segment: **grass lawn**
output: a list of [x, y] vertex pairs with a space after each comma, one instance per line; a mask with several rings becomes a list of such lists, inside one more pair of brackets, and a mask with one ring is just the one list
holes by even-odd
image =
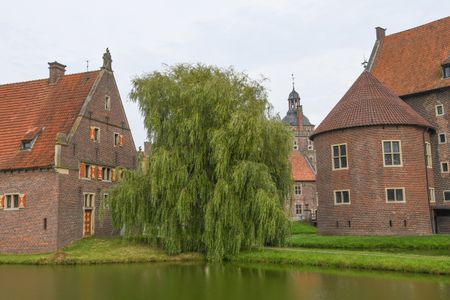
[[284, 248], [267, 248], [265, 249], [243, 252], [237, 257], [229, 259], [234, 262], [245, 263], [265, 263], [317, 267], [322, 267], [338, 269], [352, 269], [405, 272], [450, 275], [450, 257], [446, 256], [432, 256], [397, 253], [377, 252], [338, 250], [312, 249]]
[[411, 236], [322, 236], [314, 234], [297, 234], [292, 236], [287, 240], [290, 247], [312, 248], [331, 249], [375, 250], [379, 250], [392, 252], [405, 251], [410, 251], [435, 252], [450, 255], [450, 235]]
[[317, 228], [308, 224], [308, 223], [300, 221], [292, 221], [291, 224], [291, 233], [292, 235], [303, 234], [316, 234], [317, 232]]
[[15, 254], [0, 254], [0, 264], [91, 264], [114, 263], [154, 262], [177, 261], [195, 261], [204, 259], [202, 255], [194, 253], [188, 253], [172, 256], [167, 255], [163, 251], [152, 248], [148, 245], [126, 240], [119, 238], [85, 238], [55, 253], [30, 255], [26, 254], [21, 255]]

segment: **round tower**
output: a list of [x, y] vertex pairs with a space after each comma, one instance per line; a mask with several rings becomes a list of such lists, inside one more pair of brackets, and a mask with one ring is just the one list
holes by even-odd
[[364, 71], [348, 91], [317, 128], [311, 137], [314, 142], [317, 160], [318, 224], [319, 233], [326, 234], [371, 235], [405, 235], [428, 234], [433, 233], [429, 201], [434, 189], [432, 171], [430, 140], [432, 125], [377, 80], [371, 73]]

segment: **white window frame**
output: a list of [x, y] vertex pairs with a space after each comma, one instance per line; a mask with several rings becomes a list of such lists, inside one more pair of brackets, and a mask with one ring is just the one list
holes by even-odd
[[[113, 181], [112, 180], [111, 169], [113, 168], [107, 167], [102, 167], [102, 181], [109, 182]], [[109, 176], [104, 176], [107, 175], [108, 175], [109, 173]]]
[[448, 193], [450, 193], [450, 190], [444, 190], [443, 193], [443, 201], [446, 202], [450, 202], [450, 199], [448, 200], [445, 199], [445, 195], [446, 191]]
[[[84, 192], [83, 195], [83, 209], [94, 209], [95, 207], [95, 196], [96, 194], [92, 192]], [[86, 196], [92, 196], [92, 198], [88, 200], [90, 200], [93, 202], [89, 203], [92, 205], [90, 206], [86, 206]]]
[[111, 97], [109, 95], [105, 95], [105, 109], [106, 111], [110, 111], [111, 109]]
[[[446, 144], [447, 142], [447, 137], [445, 132], [441, 133], [439, 133], [438, 136], [438, 143], [441, 144]], [[444, 141], [442, 142], [441, 143], [441, 138], [439, 137], [443, 136], [444, 137]]]
[[[302, 215], [302, 209], [303, 211], [302, 207], [302, 204], [300, 203], [295, 203], [295, 212], [296, 216], [298, 216]], [[300, 213], [296, 213], [298, 212], [298, 207], [300, 211]]]
[[[446, 173], [450, 173], [450, 166], [449, 161], [443, 161], [439, 163], [441, 164], [440, 165], [441, 173], [448, 174]], [[444, 165], [445, 163], [447, 166], [447, 171], [444, 171], [443, 167]]]
[[436, 202], [435, 193], [435, 188], [433, 187], [429, 187], [429, 201], [430, 203], [434, 203]]
[[294, 150], [298, 150], [298, 144], [297, 139], [294, 139], [293, 144], [293, 148]]
[[[120, 133], [116, 132], [114, 132], [114, 134], [113, 143], [114, 147], [119, 147], [120, 145], [119, 146], [120, 142], [119, 144], [120, 138]], [[117, 141], [117, 143], [115, 142]], [[117, 140], [116, 139], [117, 137]]]
[[429, 142], [425, 142], [425, 150], [426, 162], [427, 168], [432, 168], [432, 159], [431, 144]]
[[[444, 109], [444, 105], [443, 104], [439, 104], [435, 106], [435, 115], [438, 116], [443, 116], [445, 113]], [[442, 109], [442, 114], [439, 114], [438, 109], [438, 107], [441, 107]]]
[[[92, 126], [92, 127], [94, 131], [94, 139], [91, 141], [98, 143], [100, 143], [100, 133], [101, 131], [99, 127]], [[97, 131], [97, 136], [96, 134]]]
[[[91, 169], [92, 165], [90, 164], [84, 163], [85, 173], [85, 177], [81, 177], [79, 173], [79, 179], [87, 180], [91, 180], [92, 178], [92, 171]], [[80, 164], [79, 163], [81, 169], [81, 162]]]
[[[385, 199], [386, 203], [406, 203], [406, 195], [405, 188], [403, 187], [389, 187], [385, 188]], [[388, 190], [395, 190], [394, 195], [395, 199], [396, 197], [396, 190], [402, 190], [403, 198], [403, 200], [401, 201], [396, 200], [392, 201], [389, 201], [388, 198]]]
[[[334, 205], [350, 205], [351, 203], [351, 196], [350, 189], [346, 189], [342, 190], [333, 190], [334, 201]], [[348, 196], [349, 202], [342, 202], [344, 201], [343, 192], [348, 192]], [[342, 201], [341, 203], [337, 203], [337, 199], [336, 195], [337, 193], [341, 193], [341, 197]]]
[[[307, 145], [308, 150], [314, 150], [314, 146], [313, 141], [311, 141], [308, 137], [308, 147]], [[348, 162], [347, 163], [348, 165]]]
[[[386, 167], [403, 167], [403, 162], [402, 147], [401, 140], [382, 140], [381, 144], [382, 148], [382, 152], [383, 166]], [[384, 144], [386, 142], [390, 142], [391, 144], [391, 148], [392, 162], [394, 162], [393, 154], [399, 154], [400, 156], [400, 164], [398, 164], [386, 165], [386, 160], [385, 155], [389, 154], [390, 153], [385, 153]], [[392, 142], [398, 142], [399, 144], [399, 152], [393, 152]]]
[[[299, 183], [295, 183], [294, 186], [294, 195], [302, 195], [302, 185]], [[296, 192], [299, 190], [299, 193]]]
[[[331, 154], [332, 170], [347, 170], [349, 167], [349, 160], [348, 147], [347, 143], [342, 143], [338, 144], [332, 144], [331, 147]], [[346, 163], [346, 167], [341, 167], [341, 159], [343, 156], [341, 152], [341, 147], [339, 147], [343, 145], [345, 145], [345, 149], [346, 149], [345, 153]], [[334, 148], [335, 146], [338, 147], [339, 152], [337, 157], [339, 158], [339, 166], [337, 169], [334, 162], [335, 155], [334, 157]]]
[[[11, 211], [19, 210], [20, 202], [20, 193], [6, 193], [5, 195], [4, 193], [5, 199], [4, 208], [2, 209], [6, 210]], [[14, 207], [14, 198], [11, 199], [11, 206], [9, 209], [7, 206], [7, 198], [8, 196], [12, 197], [14, 196], [17, 195], [18, 199], [17, 207]]]

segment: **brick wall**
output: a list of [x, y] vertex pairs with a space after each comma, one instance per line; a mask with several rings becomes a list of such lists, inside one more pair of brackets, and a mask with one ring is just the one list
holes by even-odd
[[[429, 141], [429, 134], [420, 128], [411, 126], [372, 126], [341, 130], [320, 134], [314, 139], [317, 156], [318, 170], [316, 181], [318, 189], [318, 224], [319, 232], [323, 234], [391, 235], [398, 234], [404, 235], [411, 234], [432, 234], [426, 177], [427, 172], [430, 186], [433, 186], [432, 170], [425, 167], [424, 148], [424, 140]], [[382, 140], [401, 140], [403, 167], [383, 167]], [[332, 171], [331, 150], [331, 144], [347, 143], [349, 168], [345, 170], [338, 170]], [[404, 187], [406, 203], [386, 203], [385, 189], [389, 187]], [[344, 190], [349, 188], [351, 204], [347, 205], [334, 205], [334, 190]]]
[[300, 195], [296, 195], [293, 190], [291, 197], [290, 216], [295, 219], [298, 219], [296, 212], [296, 204], [302, 204], [303, 216], [307, 218], [310, 216], [310, 212], [304, 212], [305, 204], [307, 204], [309, 210], [317, 210], [316, 187], [316, 182], [298, 182], [298, 181], [293, 184], [300, 184], [302, 193]]
[[[25, 208], [17, 210], [0, 210], [0, 252], [27, 253], [38, 253], [55, 251], [57, 248], [56, 238], [58, 225], [57, 221], [58, 199], [58, 175], [53, 171], [27, 171], [29, 172], [0, 173], [0, 194], [11, 193], [20, 193], [26, 195], [26, 201]], [[47, 229], [44, 229], [44, 219], [47, 218]]]
[[[88, 180], [79, 178], [79, 162], [95, 165], [114, 168], [121, 167], [128, 169], [135, 169], [137, 165], [137, 152], [117, 87], [112, 73], [104, 72], [95, 92], [86, 108], [82, 117], [79, 121], [79, 125], [68, 145], [62, 147], [61, 156], [61, 166], [69, 171], [68, 175], [60, 174], [61, 203], [59, 213], [61, 225], [58, 234], [58, 246], [61, 247], [83, 236], [83, 219], [84, 193], [95, 193], [95, 207], [93, 213], [94, 235], [111, 235], [113, 231], [110, 216], [107, 212], [103, 221], [100, 220], [99, 212], [103, 196], [114, 183], [95, 179]], [[90, 139], [89, 130], [90, 126], [100, 127], [100, 142], [95, 142]], [[123, 134], [124, 138], [123, 146], [114, 146], [114, 132]], [[110, 96], [110, 110], [105, 109], [105, 96]]]
[[[441, 173], [440, 162], [446, 161], [450, 161], [450, 124], [449, 120], [450, 112], [450, 88], [444, 88], [446, 89], [435, 90], [430, 92], [407, 96], [401, 98], [410, 105], [420, 114], [430, 122], [436, 129], [436, 133], [433, 133], [431, 137], [431, 141], [433, 153], [433, 166], [436, 197], [436, 205], [450, 207], [450, 202], [443, 202], [443, 190], [450, 190], [450, 173]], [[441, 103], [444, 107], [444, 116], [436, 116], [435, 106]], [[438, 133], [446, 133], [447, 139], [447, 143], [443, 144], [438, 143]]]

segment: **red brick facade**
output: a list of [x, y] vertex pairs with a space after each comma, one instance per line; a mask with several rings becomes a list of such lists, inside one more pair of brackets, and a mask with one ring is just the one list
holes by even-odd
[[406, 235], [431, 234], [433, 230], [430, 200], [430, 188], [435, 188], [433, 175], [430, 133], [434, 132], [432, 125], [388, 89], [369, 72], [364, 71], [348, 91], [318, 127], [312, 137], [315, 143], [318, 165], [317, 170], [318, 202], [318, 229], [321, 234], [376, 235]]
[[[430, 140], [429, 134], [425, 129], [411, 126], [373, 126], [346, 129], [324, 133], [314, 138], [317, 155], [318, 167], [317, 180], [319, 204], [318, 209], [318, 228], [320, 233], [325, 234], [384, 235], [401, 235], [428, 234], [432, 233], [427, 187], [433, 185], [432, 169], [426, 168], [424, 154], [425, 142]], [[402, 167], [385, 167], [383, 163], [382, 140], [401, 140]], [[347, 144], [348, 169], [338, 170], [332, 170], [332, 144]], [[404, 188], [405, 203], [387, 203], [385, 188]], [[350, 204], [335, 205], [334, 192], [340, 190], [350, 190]]]
[[[442, 170], [442, 164], [450, 165], [450, 77], [443, 71], [450, 66], [450, 16], [408, 30], [388, 35], [385, 35], [385, 29], [378, 27], [377, 31], [383, 34], [378, 34], [369, 63], [368, 68], [382, 83], [388, 87], [437, 129], [431, 136], [431, 143], [433, 163], [433, 177], [435, 184], [435, 202], [431, 203], [433, 210], [435, 233], [450, 233], [450, 173]], [[442, 110], [442, 114], [438, 115], [436, 109], [438, 105]], [[446, 192], [448, 201], [444, 201], [444, 192]]]
[[[26, 194], [26, 204], [24, 208], [14, 209], [0, 209], [0, 252], [30, 253], [55, 251], [73, 241], [82, 238], [84, 234], [84, 216], [85, 210], [84, 193], [95, 193], [91, 219], [93, 235], [109, 235], [113, 233], [110, 217], [106, 214], [104, 222], [100, 222], [99, 211], [101, 201], [113, 183], [113, 178], [108, 181], [98, 178], [98, 167], [108, 167], [118, 180], [121, 168], [134, 169], [137, 163], [135, 146], [112, 71], [107, 67], [98, 72], [92, 72], [90, 76], [96, 76], [95, 81], [83, 101], [73, 119], [68, 114], [65, 122], [70, 122], [69, 130], [61, 132], [53, 137], [54, 145], [49, 151], [54, 151], [54, 160], [50, 166], [0, 170], [0, 196], [10, 193]], [[96, 178], [86, 179], [80, 178], [80, 163], [96, 166]], [[90, 139], [90, 128], [94, 126], [100, 129], [100, 137], [98, 142]], [[114, 135], [117, 132], [123, 139], [123, 145], [115, 145]], [[54, 105], [58, 105], [58, 96], [55, 94]], [[104, 105], [108, 96], [109, 108]], [[38, 150], [32, 148], [29, 155]], [[75, 75], [61, 75], [68, 78]], [[42, 124], [49, 127], [55, 124]], [[65, 78], [59, 80], [63, 82]]]

